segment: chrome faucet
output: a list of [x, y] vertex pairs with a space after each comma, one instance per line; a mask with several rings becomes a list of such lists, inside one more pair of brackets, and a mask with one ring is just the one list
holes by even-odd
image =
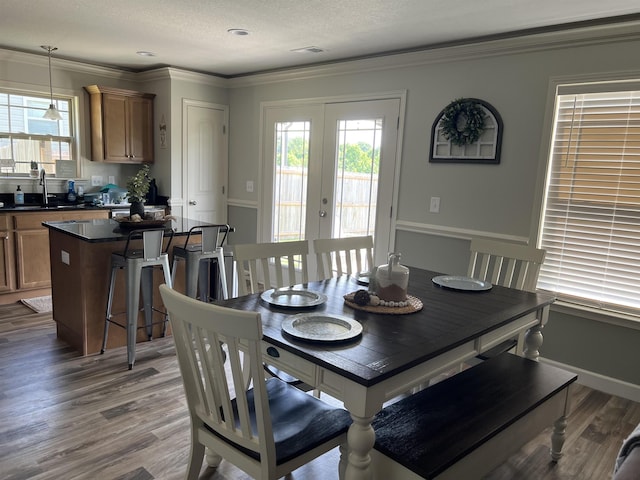
[[48, 192], [46, 178], [46, 173], [44, 169], [41, 169], [40, 174], [40, 183], [39, 183], [43, 188], [43, 204], [44, 206], [48, 206], [49, 202], [48, 198]]

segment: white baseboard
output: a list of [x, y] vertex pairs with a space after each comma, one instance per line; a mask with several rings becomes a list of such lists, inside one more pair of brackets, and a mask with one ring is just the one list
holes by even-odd
[[551, 360], [540, 356], [539, 361], [573, 372], [579, 375], [576, 383], [613, 395], [625, 398], [636, 402], [640, 402], [640, 385], [634, 384], [610, 377]]

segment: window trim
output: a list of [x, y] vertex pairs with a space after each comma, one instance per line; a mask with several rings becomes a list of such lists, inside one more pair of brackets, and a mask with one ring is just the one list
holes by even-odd
[[[553, 146], [555, 111], [557, 95], [583, 93], [594, 93], [614, 91], [640, 90], [640, 71], [625, 71], [573, 76], [551, 77], [548, 85], [546, 106], [540, 145], [538, 170], [534, 200], [531, 219], [531, 233], [537, 247], [541, 246], [542, 233], [546, 194], [547, 177], [550, 172], [551, 150]], [[581, 303], [569, 298], [565, 299], [559, 296], [555, 310], [564, 313], [579, 313], [590, 319], [618, 325], [640, 324], [640, 307], [637, 311], [637, 315]]]
[[[81, 178], [83, 173], [83, 166], [80, 144], [80, 139], [85, 133], [79, 122], [79, 111], [81, 107], [82, 100], [76, 95], [68, 91], [61, 93], [54, 90], [52, 98], [69, 102], [69, 120], [70, 136], [71, 140], [70, 145], [70, 153], [75, 163], [75, 176], [60, 176], [56, 174], [51, 176], [51, 180], [65, 180]], [[50, 103], [50, 93], [48, 89], [42, 90], [25, 88], [25, 85], [14, 86], [15, 84], [8, 82], [4, 82], [0, 80], [0, 93], [40, 97], [47, 99], [47, 103]], [[26, 174], [0, 174], [0, 179], [11, 180], [31, 178], [28, 173]]]

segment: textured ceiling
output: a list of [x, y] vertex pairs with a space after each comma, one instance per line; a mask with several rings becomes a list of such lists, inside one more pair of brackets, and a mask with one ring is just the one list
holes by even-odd
[[[54, 57], [139, 71], [168, 66], [194, 71], [229, 76], [321, 63], [457, 42], [533, 29], [545, 29], [578, 22], [592, 22], [627, 15], [640, 19], [640, 3], [636, 0], [378, 0], [110, 0], [106, 2], [91, 0], [2, 0], [0, 7], [0, 48], [44, 54], [39, 45], [51, 45], [59, 48]], [[247, 29], [251, 35], [237, 37], [226, 32], [232, 28]], [[315, 46], [325, 51], [318, 53], [297, 53], [292, 50]], [[140, 50], [154, 52], [153, 58], [135, 55]]]

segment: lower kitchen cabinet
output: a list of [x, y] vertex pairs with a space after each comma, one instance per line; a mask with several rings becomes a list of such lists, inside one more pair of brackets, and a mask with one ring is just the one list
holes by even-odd
[[14, 249], [13, 234], [11, 231], [9, 221], [9, 217], [5, 215], [0, 215], [0, 293], [13, 291], [15, 288], [15, 269], [13, 268], [14, 262]]
[[[98, 218], [109, 218], [109, 213], [105, 210], [75, 210], [62, 212], [56, 211], [44, 212], [40, 211], [0, 214], [0, 249], [0, 297], [0, 304], [12, 303], [21, 298], [46, 294], [50, 293], [51, 281], [51, 271], [49, 253], [49, 230], [42, 226], [42, 222], [51, 221], [87, 220]], [[3, 231], [5, 225], [7, 230]]]

